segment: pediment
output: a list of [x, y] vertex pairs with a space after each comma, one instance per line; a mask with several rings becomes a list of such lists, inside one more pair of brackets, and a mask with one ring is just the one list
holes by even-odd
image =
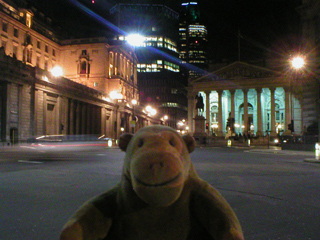
[[208, 75], [194, 81], [192, 82], [211, 82], [209, 81], [220, 79], [220, 80], [245, 79], [251, 79], [268, 78], [273, 77], [277, 75], [277, 72], [269, 69], [242, 62], [235, 62], [229, 65], [228, 65], [216, 70]]

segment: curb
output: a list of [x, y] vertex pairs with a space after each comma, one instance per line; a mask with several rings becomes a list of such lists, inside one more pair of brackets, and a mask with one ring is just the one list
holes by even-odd
[[304, 162], [315, 163], [320, 163], [320, 160], [318, 160], [314, 158], [308, 158], [304, 159]]

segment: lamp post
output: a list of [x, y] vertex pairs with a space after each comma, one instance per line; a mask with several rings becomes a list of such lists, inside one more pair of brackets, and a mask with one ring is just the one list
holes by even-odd
[[[118, 137], [118, 124], [120, 116], [119, 115], [119, 100], [120, 102], [122, 98], [123, 100], [123, 96], [119, 91], [115, 90], [109, 93], [110, 98], [114, 101], [116, 101], [116, 109], [114, 126], [115, 138], [116, 140]], [[121, 125], [120, 131], [123, 132], [124, 130], [124, 129]]]
[[[294, 79], [296, 82], [297, 78], [297, 72], [303, 68], [305, 64], [305, 61], [303, 57], [299, 56], [296, 56], [291, 59], [291, 65], [294, 71], [293, 74], [294, 74]], [[291, 77], [290, 80], [290, 93], [291, 117], [291, 121], [288, 125], [288, 129], [292, 131], [291, 132], [292, 134], [294, 131], [294, 111], [293, 94], [292, 79], [293, 77]]]
[[[133, 90], [134, 96], [135, 94], [135, 84], [137, 83], [136, 80], [136, 73], [135, 52], [135, 48], [138, 47], [143, 46], [145, 39], [145, 37], [137, 33], [133, 33], [126, 36], [126, 40], [129, 45], [133, 47], [133, 50], [131, 55], [132, 57], [132, 65], [133, 63], [132, 74]], [[131, 124], [132, 128], [132, 133], [136, 132], [135, 131], [135, 130], [137, 119], [135, 115], [135, 105], [137, 104], [137, 100], [135, 99], [134, 98], [131, 102], [133, 106], [133, 112]]]
[[133, 111], [131, 124], [132, 128], [132, 133], [135, 133], [135, 129], [137, 120], [135, 114], [135, 105], [137, 104], [137, 100], [133, 99], [131, 102], [133, 107]]

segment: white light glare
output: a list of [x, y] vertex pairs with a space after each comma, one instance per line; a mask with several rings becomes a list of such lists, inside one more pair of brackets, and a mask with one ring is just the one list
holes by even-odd
[[128, 43], [129, 44], [136, 47], [141, 46], [143, 46], [144, 40], [145, 42], [145, 37], [139, 34], [131, 34], [127, 36], [126, 39]]
[[305, 62], [303, 58], [301, 57], [296, 57], [294, 58], [293, 58], [291, 62], [293, 67], [293, 68], [298, 69], [302, 68], [304, 66]]

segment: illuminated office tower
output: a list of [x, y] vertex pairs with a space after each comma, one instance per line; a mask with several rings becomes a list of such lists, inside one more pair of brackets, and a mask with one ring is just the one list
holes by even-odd
[[151, 105], [157, 109], [160, 115], [169, 117], [166, 124], [177, 129], [177, 122], [187, 118], [187, 101], [186, 90], [184, 87], [184, 82], [180, 70], [180, 63], [177, 43], [179, 36], [177, 31], [179, 24], [179, 14], [175, 11], [164, 5], [160, 4], [116, 4], [110, 11], [113, 22], [122, 32], [115, 34], [117, 40], [126, 42], [126, 34], [139, 34], [145, 37], [144, 43], [140, 46], [134, 47], [139, 61], [137, 65], [138, 79], [138, 84], [140, 95], [140, 102], [144, 105]]
[[190, 79], [196, 78], [202, 75], [203, 71], [199, 71], [198, 67], [203, 70], [207, 69], [208, 64], [207, 59], [207, 54], [206, 49], [208, 40], [207, 39], [207, 29], [205, 25], [201, 24], [199, 7], [197, 2], [185, 2], [187, 3], [182, 3], [181, 8], [179, 27], [179, 48], [180, 54], [179, 56], [183, 63], [188, 63], [198, 68], [185, 68]]

